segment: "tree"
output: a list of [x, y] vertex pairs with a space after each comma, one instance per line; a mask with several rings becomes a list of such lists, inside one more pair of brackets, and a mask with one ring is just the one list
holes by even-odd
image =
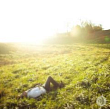
[[81, 26], [86, 32], [91, 33], [98, 31], [102, 31], [103, 30], [102, 25], [96, 25], [94, 24], [90, 21], [82, 21], [81, 24]]

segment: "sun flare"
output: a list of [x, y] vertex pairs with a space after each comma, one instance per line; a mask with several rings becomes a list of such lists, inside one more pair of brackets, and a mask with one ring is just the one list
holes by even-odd
[[[53, 37], [54, 33], [52, 33], [51, 29], [49, 32], [48, 29], [50, 27], [46, 27], [48, 28], [44, 30], [42, 30], [42, 32], [35, 31], [37, 32], [33, 34], [32, 30], [31, 33], [29, 35], [25, 35], [23, 36], [23, 32], [19, 34], [22, 34], [21, 37], [18, 33], [18, 35], [13, 36], [15, 35], [12, 36], [10, 36], [8, 35], [9, 36], [0, 37], [0, 41], [3, 42], [21, 42], [29, 44], [27, 43], [31, 44], [29, 43], [39, 44], [43, 44], [44, 41], [52, 37]], [[38, 29], [40, 28], [36, 29], [36, 30], [40, 30]]]

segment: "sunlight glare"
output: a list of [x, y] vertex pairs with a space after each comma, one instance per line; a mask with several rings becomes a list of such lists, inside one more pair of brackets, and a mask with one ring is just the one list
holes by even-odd
[[73, 37], [77, 37], [80, 33], [79, 29], [77, 28], [73, 28], [73, 31], [72, 29], [71, 34]]

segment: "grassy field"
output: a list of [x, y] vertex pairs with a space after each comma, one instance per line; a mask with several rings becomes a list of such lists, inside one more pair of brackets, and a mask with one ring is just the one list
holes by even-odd
[[[99, 107], [96, 103], [96, 99], [100, 96], [103, 95], [106, 99], [106, 105], [101, 108], [103, 109], [110, 109], [110, 52], [109, 45], [99, 44], [85, 44], [63, 45], [44, 45], [40, 46], [34, 45], [28, 45], [24, 44], [24, 45], [5, 44], [5, 46], [4, 47], [2, 43], [0, 46], [0, 51], [2, 51], [0, 55], [0, 109], [56, 109], [99, 109]], [[48, 76], [52, 76], [53, 78], [59, 82], [62, 80], [65, 84], [65, 87], [61, 89], [55, 90], [49, 93], [47, 93], [41, 96], [36, 99], [32, 99], [26, 98], [17, 100], [17, 96], [20, 94], [24, 91], [32, 87], [36, 84], [44, 84]]]

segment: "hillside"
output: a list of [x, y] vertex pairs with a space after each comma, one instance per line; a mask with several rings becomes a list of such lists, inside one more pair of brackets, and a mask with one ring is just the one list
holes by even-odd
[[[101, 108], [104, 109], [110, 109], [110, 48], [109, 50], [110, 45], [102, 44], [84, 44], [62, 45], [44, 45], [40, 46], [34, 45], [24, 45], [8, 44], [4, 44], [6, 45], [4, 49], [3, 49], [0, 44], [0, 53], [2, 49], [2, 52], [0, 55], [0, 108], [3, 109], [15, 109], [13, 108], [20, 109], [99, 109], [99, 107], [96, 103], [96, 99], [100, 96], [103, 95], [106, 99], [107, 100], [106, 105]], [[46, 80], [48, 76], [52, 76], [53, 78], [59, 82], [62, 80], [65, 84], [65, 87], [61, 89], [55, 90], [51, 92], [41, 96], [39, 98], [35, 99], [30, 99], [26, 98], [17, 100], [17, 96], [24, 91], [32, 87], [36, 84], [43, 84]], [[3, 50], [6, 52], [4, 53], [3, 54]]]
[[81, 32], [81, 29], [78, 35], [71, 34], [71, 32], [65, 33], [59, 33], [55, 35], [55, 36], [44, 41], [45, 44], [67, 44], [82, 43], [101, 43], [99, 44], [104, 43], [102, 44], [106, 43], [104, 44], [110, 43], [110, 30], [105, 30], [90, 32], [91, 33], [87, 32], [83, 32], [83, 29]]

